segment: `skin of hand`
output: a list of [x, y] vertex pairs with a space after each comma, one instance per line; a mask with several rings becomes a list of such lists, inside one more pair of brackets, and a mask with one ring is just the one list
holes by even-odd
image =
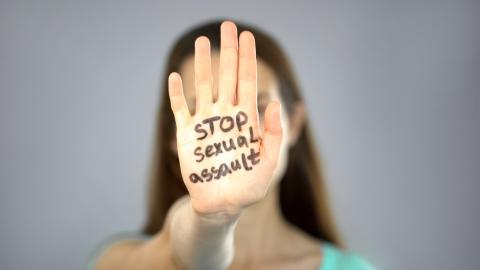
[[[201, 36], [195, 40], [195, 60], [194, 65], [195, 77], [196, 110], [194, 116], [190, 112], [183, 91], [182, 80], [179, 74], [174, 72], [169, 77], [169, 96], [177, 128], [177, 146], [182, 177], [190, 195], [192, 208], [200, 217], [210, 219], [235, 217], [246, 207], [262, 199], [267, 193], [278, 160], [283, 134], [280, 103], [276, 101], [269, 102], [265, 110], [263, 135], [260, 130], [257, 102], [257, 65], [254, 35], [248, 31], [243, 31], [238, 39], [235, 25], [230, 22], [223, 22], [221, 29], [221, 42], [218, 85], [218, 97], [214, 101], [210, 44], [208, 38]], [[204, 177], [203, 170], [210, 172], [213, 166], [217, 170], [222, 163], [231, 166], [220, 173], [215, 173], [206, 179], [192, 177], [192, 173]], [[224, 148], [215, 154], [214, 146], [224, 142], [231, 143], [230, 138], [237, 149], [228, 151]], [[237, 170], [233, 170], [231, 164], [237, 160], [244, 166]], [[240, 137], [247, 138], [247, 146], [238, 142]], [[249, 166], [243, 162], [249, 154], [251, 159]]]
[[[172, 250], [174, 256], [180, 267], [202, 269], [223, 269], [229, 265], [233, 258], [233, 230], [243, 209], [259, 201], [267, 194], [278, 159], [283, 135], [280, 103], [276, 101], [270, 102], [265, 109], [264, 132], [260, 132], [259, 115], [257, 105], [257, 64], [254, 36], [250, 31], [243, 31], [238, 38], [236, 26], [230, 22], [224, 22], [221, 27], [221, 39], [217, 98], [214, 100], [210, 42], [206, 37], [202, 36], [196, 39], [194, 61], [196, 106], [194, 115], [190, 113], [184, 93], [181, 76], [174, 72], [168, 77], [169, 97], [177, 128], [177, 147], [182, 177], [190, 196], [190, 201], [174, 214], [170, 225]], [[226, 141], [230, 143], [229, 150], [225, 145]], [[212, 148], [218, 149], [213, 155]], [[184, 232], [181, 236], [178, 231]]]

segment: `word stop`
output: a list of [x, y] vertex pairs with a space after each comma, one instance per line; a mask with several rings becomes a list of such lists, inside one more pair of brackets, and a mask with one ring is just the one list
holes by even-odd
[[197, 140], [202, 140], [209, 135], [213, 135], [216, 130], [220, 130], [225, 133], [237, 128], [238, 131], [242, 131], [242, 127], [248, 123], [248, 117], [246, 113], [240, 110], [235, 117], [229, 116], [215, 116], [207, 118], [195, 125], [195, 130], [199, 136], [198, 135]]

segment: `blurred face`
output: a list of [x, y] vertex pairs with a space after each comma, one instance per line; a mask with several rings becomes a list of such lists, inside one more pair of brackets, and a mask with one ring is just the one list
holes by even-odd
[[[290, 132], [290, 122], [283, 103], [280, 96], [278, 82], [273, 70], [264, 62], [260, 59], [257, 58], [257, 71], [258, 77], [257, 81], [258, 97], [258, 107], [261, 130], [263, 129], [264, 112], [269, 102], [273, 100], [278, 100], [282, 105], [282, 120], [284, 128], [284, 135], [277, 167], [274, 173], [273, 180], [273, 184], [277, 183], [282, 177], [287, 165], [288, 151], [288, 147], [291, 143]], [[184, 93], [189, 109], [192, 114], [195, 112], [195, 105], [196, 105], [194, 84], [195, 80], [194, 73], [194, 57], [193, 54], [185, 58], [180, 67], [179, 72], [182, 78]], [[212, 60], [213, 88], [213, 93], [215, 99], [218, 92], [218, 74], [219, 52], [213, 49], [211, 53]], [[174, 137], [173, 140], [170, 144], [173, 152], [177, 155], [176, 140]]]

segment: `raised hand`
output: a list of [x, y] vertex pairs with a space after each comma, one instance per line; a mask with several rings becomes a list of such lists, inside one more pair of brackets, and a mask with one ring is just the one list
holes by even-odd
[[221, 27], [221, 43], [219, 73], [218, 98], [214, 100], [213, 94], [210, 46], [209, 39], [203, 36], [196, 39], [195, 46], [195, 68], [196, 112], [191, 116], [184, 96], [181, 76], [177, 73], [171, 73], [169, 77], [169, 96], [177, 128], [177, 146], [183, 180], [189, 192], [193, 209], [199, 214], [206, 216], [219, 213], [236, 214], [246, 207], [262, 199], [268, 190], [274, 170], [278, 161], [283, 132], [280, 116], [280, 103], [272, 102], [266, 107], [263, 134], [260, 132], [259, 117], [257, 106], [257, 67], [254, 35], [248, 31], [243, 31], [238, 39], [236, 26], [231, 22], [224, 22]]

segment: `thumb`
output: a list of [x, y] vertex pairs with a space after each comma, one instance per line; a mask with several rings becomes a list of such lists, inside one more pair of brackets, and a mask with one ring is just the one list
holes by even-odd
[[283, 136], [283, 128], [281, 120], [281, 107], [280, 102], [276, 101], [271, 101], [268, 105], [265, 111], [264, 128], [264, 134], [262, 144], [263, 155], [266, 160], [273, 165], [276, 165], [278, 159]]

